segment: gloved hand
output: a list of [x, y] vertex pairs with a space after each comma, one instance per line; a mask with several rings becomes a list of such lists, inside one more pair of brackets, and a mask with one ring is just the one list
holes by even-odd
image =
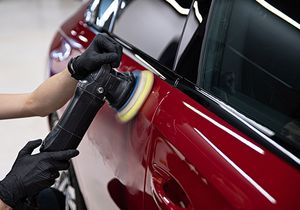
[[43, 189], [47, 188], [54, 184], [55, 178], [59, 177], [59, 170], [65, 170], [70, 166], [69, 159], [78, 155], [80, 153], [76, 150], [70, 150], [55, 152], [45, 152], [33, 155], [31, 155], [32, 151], [39, 146], [43, 142], [40, 140], [35, 140], [27, 143], [24, 148], [20, 151], [14, 164], [11, 170], [7, 176], [0, 183], [0, 199], [8, 205], [14, 207], [16, 203], [25, 198], [33, 196]]
[[73, 77], [78, 80], [82, 79], [90, 73], [99, 69], [104, 64], [111, 64], [112, 67], [117, 67], [119, 66], [122, 54], [122, 48], [120, 44], [119, 44], [107, 35], [102, 34], [98, 34], [94, 39], [90, 45], [81, 55], [71, 59], [68, 64], [68, 69], [72, 76]]

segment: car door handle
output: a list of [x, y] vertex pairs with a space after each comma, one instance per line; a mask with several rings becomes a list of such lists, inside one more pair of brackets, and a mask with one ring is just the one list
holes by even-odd
[[170, 176], [162, 170], [157, 168], [152, 172], [152, 188], [154, 196], [154, 198], [161, 209], [166, 210], [192, 210], [191, 204], [186, 194], [182, 188], [175, 179]]

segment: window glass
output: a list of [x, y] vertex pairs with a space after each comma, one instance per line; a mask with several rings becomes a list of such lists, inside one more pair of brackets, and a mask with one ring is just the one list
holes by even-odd
[[116, 15], [120, 1], [118, 0], [94, 0], [96, 1], [92, 1], [85, 15], [85, 21], [90, 24], [102, 30], [103, 29], [107, 31], [111, 31], [114, 18]]
[[112, 23], [114, 16], [117, 12], [119, 4], [119, 0], [100, 0], [100, 4], [98, 10], [98, 15], [96, 21], [96, 25], [108, 31], [110, 31], [112, 26]]
[[99, 7], [100, 0], [96, 0], [92, 1], [88, 8], [87, 9], [87, 10], [85, 14], [85, 21], [90, 24], [93, 25], [95, 24], [97, 16], [97, 12]]
[[197, 79], [199, 58], [200, 58], [200, 53], [205, 32], [206, 26], [209, 10], [211, 4], [211, 0], [194, 0], [185, 28], [179, 47], [175, 64], [176, 66], [176, 72], [188, 80], [195, 83]]
[[245, 116], [250, 124], [258, 126], [260, 130], [298, 156], [300, 152], [300, 67], [300, 41], [299, 12], [299, 4], [292, 1], [287, 2], [256, 0], [224, 0], [216, 1], [213, 5], [210, 23], [202, 54], [202, 60], [199, 65], [202, 75], [198, 74], [196, 83], [212, 94], [233, 107]]
[[126, 0], [122, 0], [120, 6], [120, 11], [114, 26], [113, 33], [147, 54], [157, 60], [163, 65], [171, 69], [173, 68], [174, 61], [179, 42], [192, 0]]

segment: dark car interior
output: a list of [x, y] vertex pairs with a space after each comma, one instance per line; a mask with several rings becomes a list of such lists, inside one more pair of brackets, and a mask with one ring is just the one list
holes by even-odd
[[[299, 132], [300, 106], [300, 84], [298, 80], [300, 77], [299, 65], [300, 67], [300, 59], [296, 56], [300, 54], [300, 36], [299, 29], [294, 26], [286, 20], [270, 11], [254, 1], [228, 1], [218, 5], [223, 8], [223, 17], [215, 17], [214, 21], [219, 21], [214, 33], [219, 35], [215, 40], [211, 40], [213, 48], [208, 50], [210, 55], [207, 67], [202, 79], [204, 87], [217, 96], [247, 116], [269, 129], [270, 129], [269, 136], [286, 147], [298, 156], [300, 155], [300, 136]], [[288, 7], [292, 11], [294, 11], [292, 7]], [[227, 21], [220, 21], [220, 18]]]

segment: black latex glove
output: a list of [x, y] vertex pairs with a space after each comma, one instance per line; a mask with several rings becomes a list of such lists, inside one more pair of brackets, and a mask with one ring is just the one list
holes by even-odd
[[55, 152], [43, 152], [38, 154], [32, 155], [31, 154], [35, 148], [37, 148], [42, 142], [42, 140], [35, 140], [27, 143], [24, 148], [20, 151], [14, 164], [11, 170], [7, 176], [0, 183], [0, 197], [3, 202], [12, 207], [16, 206], [16, 203], [25, 198], [33, 196], [39, 192], [43, 189], [47, 188], [54, 184], [55, 179], [60, 176], [58, 170], [65, 170], [70, 166], [69, 159], [78, 155], [80, 153], [76, 150], [70, 150]]
[[98, 34], [89, 46], [81, 55], [71, 59], [68, 64], [68, 69], [72, 76], [73, 77], [78, 80], [85, 78], [88, 74], [92, 72], [100, 69], [103, 64], [109, 64], [113, 67], [117, 67], [119, 66], [122, 54], [122, 49], [121, 45], [107, 35], [103, 34]]

